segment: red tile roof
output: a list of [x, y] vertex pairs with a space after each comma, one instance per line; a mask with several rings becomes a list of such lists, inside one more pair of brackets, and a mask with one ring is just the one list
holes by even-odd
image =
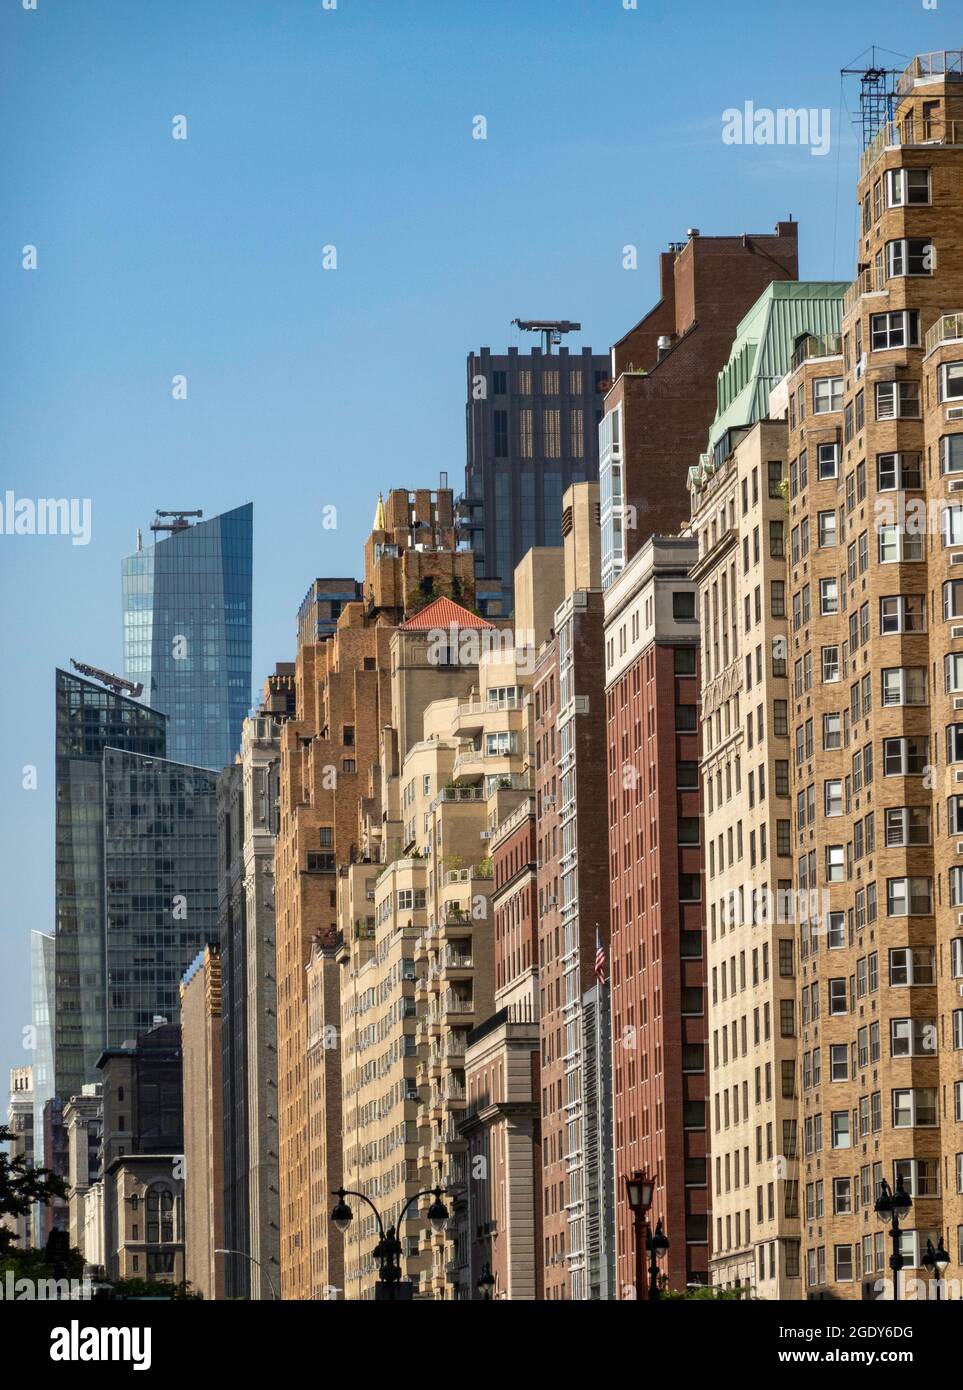
[[430, 602], [410, 618], [401, 624], [401, 630], [419, 631], [449, 628], [453, 626], [460, 628], [492, 629], [495, 625], [471, 612], [459, 604], [446, 597], [438, 597]]

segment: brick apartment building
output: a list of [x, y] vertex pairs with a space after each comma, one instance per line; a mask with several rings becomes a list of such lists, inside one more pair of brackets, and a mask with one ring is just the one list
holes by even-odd
[[780, 221], [774, 235], [705, 237], [692, 228], [686, 243], [675, 243], [660, 255], [660, 299], [650, 312], [611, 348], [611, 382], [600, 431], [599, 454], [602, 542], [602, 586], [606, 589], [651, 535], [675, 534], [688, 516], [687, 469], [701, 452], [716, 409], [717, 375], [726, 363], [739, 321], [772, 280], [795, 280], [798, 273], [797, 224]]
[[708, 1281], [709, 1197], [707, 1185], [705, 948], [701, 899], [701, 803], [699, 785], [699, 731], [698, 626], [694, 587], [687, 574], [695, 555], [695, 542], [689, 537], [653, 538], [638, 552], [605, 596], [606, 732], [608, 781], [608, 865], [611, 882], [611, 964], [617, 1275], [618, 1298], [646, 1297], [636, 1286], [634, 1225], [624, 1180], [639, 1170], [654, 1182], [650, 1224], [661, 1219], [671, 1245], [662, 1270], [672, 1288]]

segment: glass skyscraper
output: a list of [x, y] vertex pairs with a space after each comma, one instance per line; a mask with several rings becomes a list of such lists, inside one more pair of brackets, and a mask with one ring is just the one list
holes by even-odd
[[105, 837], [104, 858], [106, 922], [106, 1045], [111, 1048], [150, 1030], [155, 1015], [174, 1023], [180, 1016], [179, 980], [204, 944], [218, 940], [216, 772], [107, 747], [103, 759]]
[[95, 1064], [105, 1044], [105, 918], [103, 756], [105, 747], [133, 750], [151, 758], [165, 755], [165, 718], [160, 712], [75, 675], [57, 669], [55, 689], [56, 717], [56, 835], [55, 864], [56, 887], [54, 1051], [55, 1089], [62, 1098], [80, 1091], [83, 1083], [99, 1079]]
[[144, 684], [143, 701], [169, 716], [167, 757], [175, 761], [218, 770], [232, 762], [239, 748], [243, 721], [251, 706], [251, 661], [253, 504], [248, 504], [194, 525], [186, 525], [123, 560], [124, 661], [126, 678]]

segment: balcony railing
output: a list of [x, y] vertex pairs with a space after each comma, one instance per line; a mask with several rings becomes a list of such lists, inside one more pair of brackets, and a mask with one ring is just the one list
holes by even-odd
[[791, 368], [794, 372], [807, 360], [812, 358], [840, 356], [842, 352], [842, 339], [840, 334], [828, 334], [820, 335], [808, 334], [797, 346], [793, 353], [791, 361]]
[[896, 88], [898, 95], [906, 95], [912, 90], [916, 81], [931, 78], [946, 77], [963, 81], [963, 50], [942, 50], [916, 56], [900, 76]]
[[958, 312], [942, 315], [927, 332], [925, 342], [925, 355], [932, 353], [941, 343], [946, 342], [963, 340], [963, 313]]
[[884, 122], [861, 156], [860, 167], [860, 177], [865, 177], [884, 151], [889, 148], [917, 147], [929, 145], [956, 146], [963, 144], [963, 121], [953, 120], [944, 120], [941, 115], [917, 120], [910, 117], [898, 122], [890, 121]]
[[851, 311], [861, 296], [874, 293], [887, 292], [887, 286], [885, 272], [882, 267], [869, 267], [860, 273], [849, 287], [845, 293], [843, 303], [843, 313], [844, 317]]

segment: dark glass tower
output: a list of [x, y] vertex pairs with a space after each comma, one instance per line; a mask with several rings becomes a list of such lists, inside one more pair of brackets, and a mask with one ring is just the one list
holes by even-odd
[[514, 568], [531, 547], [561, 546], [562, 495], [573, 482], [598, 480], [598, 425], [603, 410], [603, 386], [610, 373], [610, 359], [586, 347], [572, 354], [564, 346], [556, 353], [520, 352], [514, 347], [501, 356], [484, 347], [467, 358], [467, 452], [465, 494], [459, 501], [459, 528], [474, 550], [478, 593], [493, 598], [500, 582], [503, 614], [508, 615], [514, 607]]
[[80, 1090], [84, 1083], [97, 1079], [96, 1060], [105, 1046], [105, 903], [104, 856], [103, 757], [105, 747], [131, 750], [151, 758], [165, 754], [165, 718], [158, 711], [59, 669], [55, 681], [56, 722], [56, 888], [54, 1050], [54, 1080], [57, 1093], [65, 1098]]
[[217, 941], [217, 773], [167, 760], [107, 747], [103, 759], [105, 836], [104, 863], [106, 918], [106, 1045], [111, 1048], [150, 1030], [156, 1015], [176, 1023], [180, 1009], [179, 983], [185, 971], [206, 943]]
[[192, 526], [185, 524], [151, 546], [136, 551], [123, 561], [124, 662], [127, 678], [144, 684], [144, 701], [168, 715], [168, 755], [172, 760], [217, 770], [231, 763], [239, 746], [243, 720], [251, 705], [251, 650], [253, 505], [248, 504]]

